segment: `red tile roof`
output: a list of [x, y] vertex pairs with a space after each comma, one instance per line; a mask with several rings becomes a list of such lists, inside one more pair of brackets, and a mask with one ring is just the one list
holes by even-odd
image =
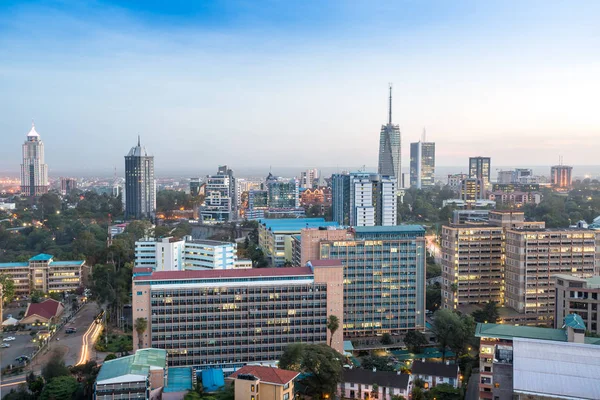
[[48, 299], [43, 302], [39, 303], [30, 303], [25, 314], [23, 318], [24, 319], [30, 316], [35, 315], [42, 317], [46, 319], [49, 319], [57, 315], [58, 309], [61, 304], [62, 303], [53, 299]]
[[334, 259], [327, 259], [323, 260], [313, 260], [309, 261], [313, 267], [324, 267], [339, 266], [343, 265], [341, 261], [342, 260]]
[[298, 372], [280, 369], [268, 366], [260, 366], [246, 365], [229, 376], [229, 378], [235, 378], [241, 374], [249, 374], [254, 376], [263, 382], [279, 385], [284, 385], [295, 379], [299, 374]]
[[225, 270], [214, 270], [160, 271], [154, 272], [150, 275], [146, 276], [136, 276], [133, 280], [182, 280], [191, 279], [214, 278], [227, 278], [250, 277], [296, 276], [303, 275], [310, 276], [314, 275], [309, 267], [297, 267], [283, 268], [257, 268], [247, 269]]

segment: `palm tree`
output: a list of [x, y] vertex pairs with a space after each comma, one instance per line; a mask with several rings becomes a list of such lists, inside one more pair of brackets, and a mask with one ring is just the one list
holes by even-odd
[[138, 347], [140, 350], [143, 346], [143, 335], [147, 328], [148, 323], [146, 319], [144, 318], [137, 318], [134, 324], [134, 328], [136, 331], [138, 335]]
[[332, 342], [334, 333], [338, 330], [339, 326], [339, 319], [338, 317], [334, 315], [330, 315], [328, 318], [327, 324], [327, 328], [330, 332], [331, 336], [330, 337], [330, 344], [329, 342], [330, 347], [332, 346]]

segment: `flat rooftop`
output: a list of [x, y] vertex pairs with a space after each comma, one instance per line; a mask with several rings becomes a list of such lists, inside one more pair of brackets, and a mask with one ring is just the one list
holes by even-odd
[[[563, 342], [567, 342], [567, 334], [566, 330], [540, 327], [524, 326], [516, 326], [504, 324], [478, 323], [476, 329], [475, 336], [482, 338], [495, 338], [507, 340], [513, 340], [517, 338], [544, 340]], [[600, 345], [600, 338], [585, 337], [585, 344]]]
[[308, 228], [340, 226], [337, 222], [331, 221], [327, 221], [323, 218], [302, 218], [294, 219], [290, 218], [288, 219], [258, 219], [259, 223], [265, 227], [265, 228], [274, 232], [299, 232], [303, 229]]
[[310, 267], [293, 267], [289, 268], [260, 268], [244, 269], [222, 270], [198, 270], [176, 271], [155, 271], [151, 275], [135, 276], [134, 281], [186, 280], [195, 279], [213, 279], [236, 278], [276, 277], [295, 276], [314, 276]]
[[366, 226], [354, 227], [355, 232], [360, 233], [400, 233], [425, 232], [425, 228], [421, 225], [398, 225], [396, 226]]

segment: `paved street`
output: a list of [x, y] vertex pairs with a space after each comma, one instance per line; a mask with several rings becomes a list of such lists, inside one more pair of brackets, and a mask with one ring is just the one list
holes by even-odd
[[470, 376], [465, 397], [465, 400], [477, 400], [479, 396], [477, 395], [479, 394], [478, 389], [479, 377], [479, 373], [472, 373], [472, 375]]

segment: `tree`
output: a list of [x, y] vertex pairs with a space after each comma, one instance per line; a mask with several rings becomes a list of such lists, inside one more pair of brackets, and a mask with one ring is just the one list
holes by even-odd
[[40, 397], [33, 394], [28, 392], [28, 391], [25, 385], [20, 385], [18, 389], [19, 390], [12, 389], [5, 395], [3, 395], [2, 400], [36, 400]]
[[194, 391], [188, 391], [185, 395], [183, 399], [186, 400], [202, 400], [202, 399], [201, 395]]
[[61, 376], [53, 379], [46, 384], [41, 394], [40, 399], [43, 400], [58, 400], [71, 399], [78, 390], [79, 389], [79, 385], [76, 379], [70, 376]]
[[382, 335], [381, 340], [382, 345], [391, 345], [393, 342], [392, 338], [390, 334], [386, 332]]
[[428, 397], [432, 399], [441, 400], [460, 400], [461, 398], [460, 390], [447, 383], [442, 383], [444, 384], [439, 384], [429, 390]]
[[411, 400], [426, 400], [426, 397], [424, 391], [420, 387], [416, 386], [414, 386], [412, 392]]
[[287, 346], [284, 350], [280, 358], [279, 363], [279, 368], [287, 370], [295, 371], [300, 372], [302, 367], [303, 355], [304, 357], [305, 344], [301, 343], [292, 343]]
[[332, 345], [333, 337], [335, 333], [339, 328], [339, 319], [338, 317], [334, 315], [330, 315], [328, 318], [327, 323], [327, 328], [330, 332], [330, 341], [329, 346], [331, 347]]
[[471, 314], [476, 322], [485, 323], [496, 323], [499, 318], [499, 314], [498, 307], [497, 303], [493, 301], [488, 301], [490, 302], [486, 303], [483, 309], [477, 310]]
[[42, 369], [41, 373], [45, 381], [45, 382], [49, 382], [55, 378], [71, 375], [69, 369], [66, 367], [62, 357], [58, 352], [54, 352], [54, 353], [50, 359]]
[[104, 362], [112, 360], [117, 358], [117, 356], [113, 353], [108, 354], [105, 358], [104, 361]]
[[405, 336], [403, 340], [405, 345], [409, 348], [412, 353], [418, 354], [422, 352], [422, 347], [428, 344], [428, 340], [422, 332], [418, 331], [409, 331]]
[[30, 372], [27, 376], [26, 378], [27, 386], [30, 392], [36, 396], [36, 399], [40, 395], [43, 389], [44, 385], [44, 381], [42, 377], [41, 376], [37, 376], [32, 372]]
[[434, 323], [432, 327], [432, 331], [436, 338], [439, 348], [442, 353], [442, 359], [445, 363], [445, 354], [447, 349], [450, 345], [455, 335], [457, 335], [460, 330], [461, 323], [458, 315], [447, 309], [442, 309], [435, 312], [434, 317]]
[[394, 371], [395, 368], [394, 364], [389, 357], [371, 356], [367, 356], [362, 359], [362, 368], [369, 370], [375, 369], [378, 371]]
[[134, 330], [135, 328], [137, 335], [138, 333], [138, 349], [144, 348], [143, 347], [143, 335], [145, 332], [147, 328], [148, 324], [147, 320], [144, 318], [137, 318], [135, 321], [134, 326]]
[[3, 294], [2, 301], [5, 303], [10, 303], [13, 299], [15, 295], [15, 288], [13, 279], [9, 275], [1, 274], [0, 277], [0, 283], [2, 286], [2, 290]]
[[432, 285], [428, 285], [426, 288], [426, 309], [432, 312], [434, 312], [438, 310], [442, 301], [441, 294], [441, 287], [439, 283]]

